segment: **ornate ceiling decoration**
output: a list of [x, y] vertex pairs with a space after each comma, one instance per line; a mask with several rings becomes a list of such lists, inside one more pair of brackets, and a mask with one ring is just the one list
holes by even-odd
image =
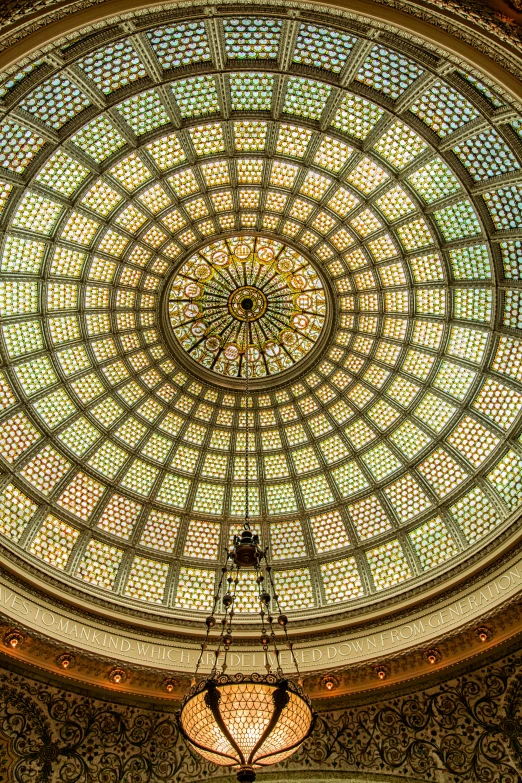
[[[465, 562], [512, 524], [521, 495], [520, 415], [522, 406], [521, 273], [522, 117], [500, 90], [468, 70], [382, 31], [337, 17], [330, 22], [246, 11], [208, 17], [197, 10], [161, 24], [141, 15], [43, 54], [3, 81], [0, 139], [1, 220], [0, 344], [3, 415], [0, 421], [1, 535], [6, 549], [77, 590], [130, 607], [160, 607], [163, 613], [187, 617], [210, 606], [222, 550], [238, 527], [244, 506], [244, 395], [223, 383], [241, 373], [241, 299], [247, 287], [259, 314], [251, 353], [267, 384], [254, 394], [250, 417], [257, 450], [251, 461], [253, 524], [269, 545], [282, 606], [310, 616], [356, 608], [402, 592]], [[219, 247], [230, 260], [222, 317], [235, 336], [209, 360], [210, 316]], [[286, 272], [259, 255], [264, 246], [303, 262], [315, 296], [309, 314], [297, 299], [311, 292], [296, 287]], [[197, 258], [206, 259], [215, 276], [189, 283], [202, 290], [182, 304], [186, 322], [179, 321], [177, 287]], [[256, 275], [277, 268], [282, 288], [278, 305]], [[283, 336], [299, 332], [302, 360]], [[274, 332], [274, 307], [282, 307], [282, 330]], [[239, 243], [249, 247], [246, 263], [234, 251]], [[281, 354], [294, 364], [272, 372]], [[234, 342], [239, 357], [225, 357]]]
[[271, 378], [292, 367], [304, 357], [316, 343], [323, 329], [326, 313], [326, 297], [320, 277], [310, 262], [283, 243], [268, 239], [242, 235], [235, 238], [215, 242], [199, 251], [184, 264], [172, 282], [168, 298], [168, 314], [174, 334], [181, 348], [198, 364], [225, 378], [246, 378], [247, 362], [249, 379]]
[[[270, 780], [301, 783], [312, 776], [354, 781], [362, 774], [369, 783], [404, 780], [431, 781], [436, 774], [441, 779], [457, 779], [465, 783], [486, 783], [497, 778], [518, 783], [521, 776], [520, 724], [522, 709], [519, 680], [522, 663], [519, 655], [513, 655], [480, 668], [402, 696], [375, 695], [370, 703], [356, 704], [352, 695], [347, 706], [323, 704], [312, 739], [293, 758], [275, 769]], [[155, 702], [154, 709], [145, 709], [135, 701], [114, 703], [66, 689], [10, 673], [1, 674], [0, 707], [2, 722], [0, 769], [9, 781], [44, 775], [65, 779], [72, 774], [100, 783], [117, 775], [168, 783], [174, 775], [182, 783], [209, 780], [232, 782], [233, 778], [191, 752], [179, 734], [171, 707]], [[158, 752], [158, 735], [162, 741]]]

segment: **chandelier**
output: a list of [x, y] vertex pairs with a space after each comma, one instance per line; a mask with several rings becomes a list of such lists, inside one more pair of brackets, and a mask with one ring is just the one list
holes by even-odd
[[[244, 322], [242, 361], [246, 361], [245, 372], [246, 421], [245, 428], [245, 518], [241, 534], [234, 536], [232, 547], [226, 550], [226, 556], [211, 615], [206, 618], [206, 633], [190, 689], [183, 701], [177, 718], [181, 732], [192, 748], [209, 761], [219, 765], [237, 768], [238, 783], [253, 783], [257, 769], [280, 762], [291, 756], [311, 733], [315, 720], [310, 701], [302, 688], [297, 660], [287, 633], [288, 618], [281, 609], [267, 558], [267, 550], [262, 549], [258, 535], [251, 531], [249, 519], [249, 365], [253, 360], [251, 340], [251, 323], [255, 302], [249, 291], [245, 290], [234, 304]], [[265, 673], [227, 674], [227, 660], [232, 642], [233, 622], [241, 568], [254, 571], [261, 626], [260, 643], [263, 649]], [[285, 677], [281, 665], [280, 647], [275, 631], [277, 626], [282, 632], [285, 646], [289, 649], [297, 676], [297, 682]], [[209, 677], [197, 680], [203, 652], [211, 646], [210, 633], [217, 624], [219, 633], [214, 645], [214, 662]], [[217, 622], [216, 613], [221, 605], [224, 616]], [[273, 608], [277, 609], [277, 620]]]

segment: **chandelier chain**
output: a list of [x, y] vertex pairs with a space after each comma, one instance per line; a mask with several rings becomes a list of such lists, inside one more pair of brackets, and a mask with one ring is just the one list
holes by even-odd
[[250, 434], [249, 419], [249, 412], [250, 408], [249, 401], [249, 360], [248, 353], [251, 340], [251, 332], [250, 313], [247, 309], [246, 314], [246, 344], [244, 356], [245, 356], [245, 397], [246, 413], [245, 436], [245, 452], [246, 456], [245, 461], [245, 521], [244, 525], [245, 529], [250, 529], [249, 518], [250, 514], [249, 501], [249, 438]]
[[[282, 625], [288, 648], [290, 651], [293, 663], [300, 680], [301, 674], [299, 669], [298, 662], [293, 647], [293, 643], [291, 643], [288, 634], [286, 622], [282, 624]], [[268, 574], [272, 595], [276, 603], [280, 617], [284, 616], [279, 601], [279, 597], [276, 591], [272, 575], [272, 570], [270, 566], [267, 566], [266, 570]]]
[[[215, 594], [211, 616], [207, 620], [207, 640], [211, 630], [215, 623], [215, 616], [218, 605], [222, 595], [222, 590], [223, 582], [228, 570], [226, 564], [221, 570], [221, 576], [219, 584]], [[222, 635], [221, 634], [216, 651], [213, 667], [210, 675], [214, 677], [217, 672], [217, 660], [221, 643]], [[197, 663], [195, 674], [197, 674], [201, 662], [203, 651], [203, 647]]]
[[193, 682], [195, 682], [202, 661], [203, 653], [208, 647], [208, 643], [211, 629], [215, 623], [214, 619], [219, 601], [221, 596], [223, 582], [225, 574], [227, 571], [226, 566], [221, 569], [221, 577], [216, 591], [215, 591], [211, 615], [208, 617], [206, 622], [207, 628], [204, 642], [201, 645], [201, 650], [197, 662], [193, 677]]
[[[179, 718], [181, 731], [202, 755], [210, 754], [211, 760], [225, 766], [238, 766], [237, 783], [255, 783], [256, 767], [271, 763], [269, 757], [287, 757], [295, 751], [312, 731], [314, 719], [309, 700], [303, 692], [299, 668], [286, 628], [288, 618], [282, 612], [267, 556], [268, 548], [261, 548], [259, 536], [250, 529], [250, 369], [254, 355], [250, 350], [253, 299], [245, 295], [240, 304], [245, 312], [243, 354], [245, 382], [245, 508], [243, 531], [233, 536], [232, 547], [225, 547], [226, 557], [213, 604], [212, 615], [206, 618], [207, 632], [196, 667], [191, 690], [185, 700]], [[254, 570], [257, 587], [261, 625], [261, 642], [264, 654], [266, 675], [227, 674], [229, 652], [233, 643], [232, 637], [239, 587], [241, 568]], [[209, 638], [210, 631], [216, 624], [216, 611], [222, 612], [210, 677], [199, 684], [196, 678]], [[276, 635], [276, 624], [281, 626], [300, 681], [296, 685], [284, 676], [282, 665], [283, 640]], [[242, 733], [243, 739], [236, 738], [233, 728], [236, 714], [248, 717], [248, 730]], [[226, 692], [234, 696], [234, 705], [221, 698]], [[242, 582], [243, 586], [251, 584], [251, 570]], [[198, 718], [206, 711], [212, 713], [204, 721]], [[278, 748], [267, 753], [273, 742]], [[264, 714], [272, 714], [267, 724]], [[253, 702], [266, 708], [252, 707]], [[245, 285], [248, 272], [244, 266]], [[279, 615], [274, 624], [276, 607]]]

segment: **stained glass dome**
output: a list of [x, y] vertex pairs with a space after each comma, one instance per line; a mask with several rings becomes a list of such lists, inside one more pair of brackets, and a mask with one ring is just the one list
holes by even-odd
[[[249, 457], [253, 525], [268, 547], [283, 608], [310, 620], [400, 597], [456, 570], [489, 549], [514, 524], [522, 497], [522, 232], [522, 112], [498, 83], [403, 36], [348, 17], [303, 10], [219, 7], [212, 16], [196, 5], [160, 16], [142, 12], [57, 43], [3, 75], [0, 133], [0, 403], [0, 541], [14, 562], [91, 599], [188, 620], [210, 608], [225, 546], [241, 523], [245, 493], [245, 358], [256, 367], [248, 414], [255, 448]], [[243, 301], [253, 301], [252, 337], [247, 346]], [[246, 619], [254, 609], [246, 594], [237, 604]]]
[[169, 320], [180, 347], [196, 362], [214, 373], [230, 378], [246, 377], [247, 369], [250, 381], [276, 375], [292, 367], [304, 357], [316, 343], [324, 326], [326, 310], [325, 293], [319, 275], [310, 262], [286, 245], [271, 239], [243, 235], [212, 243], [188, 259], [176, 275], [170, 287], [168, 302]]

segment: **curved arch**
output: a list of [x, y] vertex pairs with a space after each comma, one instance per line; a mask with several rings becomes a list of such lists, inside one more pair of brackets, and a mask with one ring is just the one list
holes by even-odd
[[[316, 6], [323, 6], [327, 9], [341, 10], [372, 19], [383, 25], [394, 25], [408, 35], [423, 38], [435, 46], [442, 47], [448, 52], [464, 60], [487, 75], [503, 84], [513, 98], [522, 103], [522, 86], [520, 82], [491, 58], [479, 52], [470, 45], [435, 25], [386, 5], [366, 0], [337, 0], [337, 2], [317, 2]], [[112, 0], [85, 8], [57, 20], [26, 36], [0, 54], [0, 72], [19, 60], [30, 55], [42, 47], [87, 25], [96, 25], [124, 14], [140, 13], [148, 9], [156, 8], [161, 11], [165, 6], [163, 0]], [[442, 15], [450, 18], [452, 14], [442, 11]], [[26, 25], [25, 19], [19, 24]]]

